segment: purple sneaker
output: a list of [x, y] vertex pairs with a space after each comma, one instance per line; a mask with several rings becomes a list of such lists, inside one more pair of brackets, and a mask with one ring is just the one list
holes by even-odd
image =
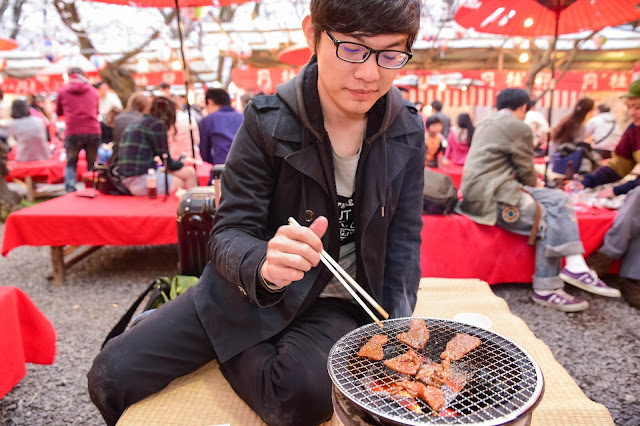
[[582, 300], [567, 293], [562, 289], [558, 289], [547, 295], [540, 295], [534, 291], [532, 298], [533, 302], [565, 312], [580, 312], [590, 307], [587, 301]]
[[621, 297], [621, 292], [617, 289], [610, 287], [601, 280], [595, 272], [591, 270], [587, 272], [574, 273], [570, 272], [567, 268], [563, 268], [559, 275], [560, 278], [567, 283], [594, 294], [609, 297]]

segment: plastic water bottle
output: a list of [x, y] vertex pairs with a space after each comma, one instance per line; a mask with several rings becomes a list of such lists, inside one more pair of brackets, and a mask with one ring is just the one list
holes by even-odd
[[149, 199], [153, 199], [157, 198], [157, 179], [156, 170], [152, 168], [149, 168], [148, 171], [146, 179], [147, 188], [148, 194]]
[[580, 177], [578, 173], [574, 173], [572, 181], [570, 187], [570, 198], [574, 205], [579, 204], [580, 204], [580, 191], [582, 184], [581, 185]]

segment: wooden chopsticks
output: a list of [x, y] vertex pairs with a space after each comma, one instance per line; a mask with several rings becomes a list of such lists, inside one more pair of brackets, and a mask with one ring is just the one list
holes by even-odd
[[[389, 318], [389, 314], [352, 278], [340, 266], [325, 250], [322, 250], [321, 255], [321, 261], [338, 280], [343, 286], [377, 324], [381, 328], [383, 327], [382, 323], [369, 308], [353, 289], [357, 291], [383, 316], [384, 320]], [[291, 225], [301, 226], [294, 218], [290, 217], [288, 221]]]

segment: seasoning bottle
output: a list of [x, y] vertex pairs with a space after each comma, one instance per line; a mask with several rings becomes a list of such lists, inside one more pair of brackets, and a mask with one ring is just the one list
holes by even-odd
[[148, 196], [151, 200], [157, 198], [157, 179], [156, 170], [153, 168], [149, 168], [148, 171], [146, 179], [147, 190], [148, 192]]

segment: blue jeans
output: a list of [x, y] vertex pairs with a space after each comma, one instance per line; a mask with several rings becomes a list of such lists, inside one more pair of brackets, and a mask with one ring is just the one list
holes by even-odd
[[624, 203], [618, 212], [613, 224], [605, 235], [603, 245], [599, 251], [610, 257], [617, 259], [622, 258], [620, 273], [621, 276], [634, 279], [640, 279], [640, 186], [627, 193], [627, 197]]
[[536, 210], [535, 201], [541, 205], [541, 213], [536, 243], [535, 266], [535, 272], [532, 278], [532, 283], [534, 290], [554, 290], [563, 288], [564, 283], [558, 276], [561, 269], [561, 261], [563, 257], [571, 255], [584, 254], [584, 249], [580, 238], [578, 225], [573, 206], [568, 194], [558, 189], [538, 188], [525, 186], [527, 193], [523, 192], [522, 196], [517, 206], [520, 214], [518, 220], [509, 224], [502, 217], [502, 204], [498, 204], [498, 218], [497, 225], [508, 231], [522, 235], [529, 235], [533, 225]]
[[83, 149], [85, 150], [88, 170], [93, 170], [97, 154], [98, 147], [100, 143], [100, 134], [76, 134], [72, 135], [68, 135], [65, 140], [65, 146], [67, 157], [67, 164], [65, 168], [65, 187], [67, 191], [71, 191], [75, 190], [75, 186], [77, 179], [77, 174], [76, 170], [79, 152]]

